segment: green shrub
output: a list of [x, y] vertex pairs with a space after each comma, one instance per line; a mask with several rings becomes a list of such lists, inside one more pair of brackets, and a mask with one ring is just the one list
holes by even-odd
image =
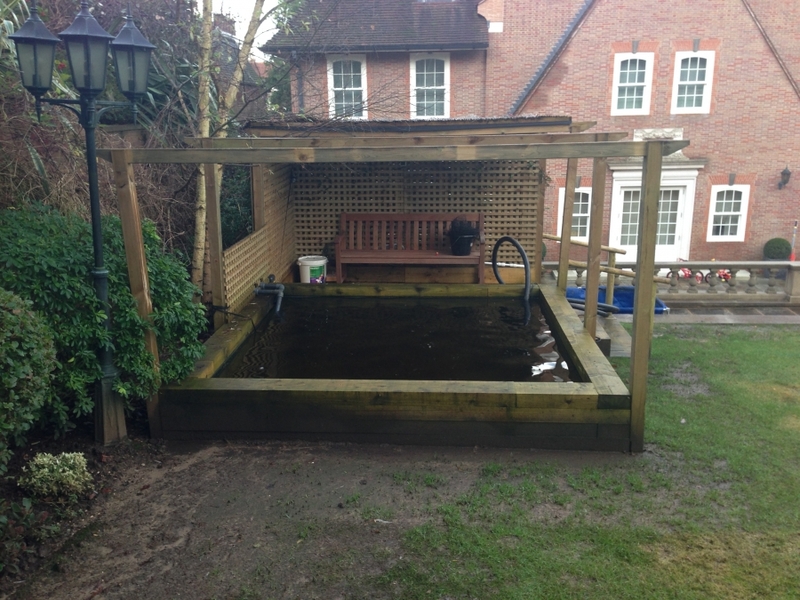
[[224, 165], [220, 194], [220, 209], [221, 231], [223, 246], [226, 249], [253, 232], [252, 196], [251, 189], [251, 170], [249, 166], [231, 165]]
[[765, 258], [773, 260], [788, 260], [791, 253], [791, 245], [789, 241], [783, 238], [773, 238], [766, 242], [763, 250], [763, 254]]
[[48, 453], [37, 453], [23, 470], [23, 475], [19, 477], [18, 485], [32, 494], [41, 497], [76, 500], [78, 495], [87, 490], [91, 486], [92, 478], [87, 467], [87, 462], [82, 453], [63, 453], [54, 456]]
[[0, 474], [5, 473], [11, 454], [10, 446], [24, 444], [26, 432], [39, 420], [42, 408], [51, 401], [52, 394], [52, 373], [57, 364], [52, 332], [40, 316], [32, 310], [32, 304], [0, 287]]
[[108, 271], [109, 300], [112, 317], [110, 334], [104, 329], [102, 308], [96, 297], [91, 274], [93, 259], [91, 230], [88, 224], [74, 215], [65, 216], [39, 206], [23, 210], [0, 210], [0, 285], [31, 301], [53, 331], [59, 365], [55, 371], [54, 398], [47, 412], [47, 420], [61, 432], [70, 425], [70, 419], [90, 413], [93, 408], [92, 387], [101, 375], [96, 353], [101, 344], [111, 346], [119, 375], [114, 384], [117, 391], [127, 398], [146, 398], [156, 390], [160, 382], [150, 354], [146, 351], [143, 335], [147, 327], [155, 330], [160, 352], [161, 382], [175, 381], [187, 375], [203, 348], [197, 337], [206, 325], [203, 306], [192, 302], [197, 290], [188, 280], [185, 266], [173, 256], [165, 254], [152, 222], [142, 224], [154, 312], [151, 323], [140, 318], [129, 288], [120, 221], [114, 216], [103, 220], [105, 267]]
[[35, 513], [30, 498], [23, 498], [21, 503], [13, 502], [0, 498], [0, 574], [19, 572], [18, 563], [24, 555], [32, 553], [33, 549], [29, 546], [29, 541], [46, 539], [59, 531], [58, 524], [51, 524], [50, 514], [45, 511]]

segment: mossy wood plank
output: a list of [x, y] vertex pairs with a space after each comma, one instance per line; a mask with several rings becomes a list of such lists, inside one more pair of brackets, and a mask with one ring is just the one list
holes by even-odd
[[210, 378], [232, 357], [247, 338], [269, 312], [274, 304], [271, 297], [265, 298], [261, 297], [241, 309], [240, 316], [233, 315], [229, 324], [216, 332], [204, 345], [204, 356], [195, 363], [195, 369], [190, 377], [185, 381], [191, 381], [195, 378]]
[[597, 397], [592, 384], [539, 382], [535, 383], [503, 382], [377, 380], [335, 380], [331, 381], [292, 379], [241, 379], [219, 378], [210, 379], [188, 378], [181, 387], [166, 387], [166, 393], [178, 396], [182, 390], [192, 395], [211, 393], [217, 397], [226, 398], [243, 393], [273, 402], [302, 402], [317, 400], [327, 406], [357, 407], [362, 406], [425, 407], [498, 407], [521, 410], [540, 408], [557, 409], [592, 410], [597, 409]]
[[[187, 398], [185, 402], [164, 402], [164, 429], [172, 431], [260, 431], [265, 433], [278, 431], [315, 432], [323, 431], [340, 432], [365, 432], [406, 430], [411, 431], [434, 430], [438, 424], [457, 423], [475, 423], [478, 429], [512, 432], [522, 427], [539, 434], [597, 436], [599, 423], [594, 421], [561, 421], [553, 420], [463, 418], [456, 414], [454, 419], [442, 414], [434, 418], [421, 419], [414, 413], [383, 414], [363, 411], [347, 411], [312, 403], [275, 404], [262, 402], [254, 402], [242, 397], [223, 402], [194, 402]], [[618, 423], [607, 422], [603, 425], [628, 426], [628, 422], [621, 418]]]
[[[361, 284], [328, 284], [322, 285], [300, 284], [286, 284], [285, 289], [286, 296], [338, 296], [371, 297], [462, 297], [468, 298], [481, 297], [522, 297], [525, 286], [517, 285], [466, 284], [442, 284], [420, 283], [411, 285], [399, 283]], [[537, 296], [539, 292], [538, 286], [531, 286], [531, 297]]]
[[559, 348], [572, 362], [582, 379], [587, 380], [593, 384], [600, 398], [599, 408], [620, 408], [630, 406], [630, 393], [609, 362], [599, 349], [591, 336], [587, 334], [572, 308], [568, 303], [562, 292], [551, 286], [545, 286], [540, 289], [543, 299], [541, 305], [549, 323], [564, 343], [559, 343]]
[[[321, 411], [342, 416], [369, 417], [379, 419], [512, 421], [575, 423], [612, 423], [621, 424], [630, 422], [630, 411], [614, 409], [603, 410], [571, 408], [515, 408], [513, 396], [506, 401], [507, 406], [490, 406], [479, 404], [477, 398], [447, 402], [448, 397], [433, 398], [434, 394], [413, 393], [405, 398], [388, 394], [381, 396], [374, 393], [358, 394], [343, 392], [322, 392], [311, 396], [298, 390], [279, 391], [275, 390], [237, 390], [234, 395], [225, 390], [205, 390], [202, 401], [187, 390], [165, 390], [162, 396], [162, 413], [165, 420], [175, 407], [182, 405], [204, 413], [216, 410], [226, 411], [225, 406], [240, 406], [249, 402], [248, 412], [263, 412], [271, 415]], [[423, 404], [425, 397], [431, 398], [429, 402]]]
[[600, 438], [616, 439], [621, 440], [629, 440], [630, 429], [628, 425], [622, 424], [598, 424], [597, 437]]

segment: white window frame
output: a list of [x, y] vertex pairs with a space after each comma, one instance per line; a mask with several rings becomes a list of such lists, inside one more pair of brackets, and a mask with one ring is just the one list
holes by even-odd
[[[655, 58], [654, 52], [638, 52], [636, 53], [617, 53], [614, 57], [614, 70], [612, 91], [611, 116], [649, 115], [650, 113], [652, 91], [653, 73]], [[622, 63], [629, 60], [644, 60], [646, 64], [645, 67], [645, 81], [641, 83], [643, 84], [642, 104], [642, 108], [618, 108], [619, 92], [620, 87], [631, 87], [629, 86], [621, 86], [619, 81]]]
[[[707, 235], [706, 242], [741, 242], [745, 241], [745, 237], [751, 186], [746, 184], [736, 184], [732, 186], [726, 185], [712, 185], [711, 190], [711, 194]], [[720, 193], [726, 191], [741, 192], [742, 196], [740, 210], [738, 214], [739, 219], [736, 235], [714, 235], [713, 230], [715, 225], [714, 218], [721, 213], [716, 212], [716, 206], [717, 198]]]
[[[588, 212], [584, 215], [587, 219], [587, 236], [576, 236], [570, 238], [573, 240], [588, 242], [588, 236], [591, 219], [591, 211], [592, 187], [580, 187], [575, 189], [575, 193], [584, 193], [588, 195]], [[558, 208], [557, 231], [557, 235], [561, 236], [562, 232], [564, 203], [566, 188], [560, 187], [558, 193]], [[573, 219], [576, 216], [573, 212]]]
[[[715, 51], [683, 51], [675, 53], [675, 62], [673, 80], [671, 106], [671, 114], [709, 114], [711, 106], [712, 88], [715, 64]], [[706, 59], [705, 78], [702, 83], [704, 85], [702, 102], [701, 106], [683, 107], [678, 107], [678, 98], [680, 86], [686, 82], [680, 82], [681, 70], [681, 65], [684, 60], [694, 58]]]
[[[416, 53], [410, 55], [410, 119], [428, 120], [450, 118], [450, 57], [449, 53]], [[444, 61], [444, 100], [443, 115], [423, 115], [421, 116], [416, 114], [416, 93], [418, 89], [416, 85], [416, 65], [417, 61], [426, 59], [436, 59]]]
[[[327, 61], [328, 99], [329, 105], [329, 116], [333, 119], [363, 120], [368, 119], [367, 65], [366, 60], [366, 55], [352, 54], [354, 55], [328, 55]], [[350, 88], [355, 90], [360, 89], [362, 96], [362, 114], [358, 116], [351, 115], [347, 116], [341, 115], [337, 116], [336, 111], [335, 92], [337, 91], [334, 87], [334, 63], [339, 61], [356, 61], [360, 62], [361, 68], [361, 88]]]

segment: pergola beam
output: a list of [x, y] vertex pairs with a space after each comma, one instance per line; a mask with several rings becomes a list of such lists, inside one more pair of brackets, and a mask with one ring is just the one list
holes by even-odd
[[[379, 137], [291, 137], [219, 138], [213, 138], [210, 147], [217, 149], [268, 148], [318, 148], [379, 147], [399, 147], [458, 146], [462, 145], [483, 146], [517, 144], [539, 144], [618, 141], [628, 137], [628, 132], [568, 133], [549, 133], [527, 134], [513, 132], [500, 134], [476, 134], [470, 135], [458, 134], [404, 135], [386, 135]], [[184, 140], [188, 146], [195, 148], [203, 146], [204, 138], [189, 137]]]
[[571, 118], [557, 117], [541, 117], [535, 120], [521, 123], [511, 118], [488, 122], [480, 119], [449, 122], [445, 120], [427, 120], [421, 119], [395, 123], [387, 122], [353, 121], [334, 123], [312, 123], [305, 125], [297, 123], [283, 124], [278, 126], [262, 125], [256, 122], [247, 123], [246, 130], [254, 135], [270, 137], [305, 137], [378, 138], [390, 135], [445, 135], [451, 132], [458, 135], [523, 134], [535, 134], [553, 132], [564, 132], [579, 133], [590, 129], [596, 125], [596, 121], [572, 122]]
[[[645, 157], [647, 144], [654, 142], [612, 141], [607, 142], [533, 144], [513, 144], [478, 146], [466, 145], [429, 147], [341, 148], [250, 148], [216, 149], [131, 149], [130, 162], [138, 164], [238, 164], [283, 163], [303, 164], [342, 162], [397, 162], [513, 160], [529, 160], [571, 158], [626, 157]], [[688, 146], [689, 141], [682, 140], [659, 141], [664, 157]], [[111, 157], [111, 150], [101, 150], [97, 154], [108, 161]]]

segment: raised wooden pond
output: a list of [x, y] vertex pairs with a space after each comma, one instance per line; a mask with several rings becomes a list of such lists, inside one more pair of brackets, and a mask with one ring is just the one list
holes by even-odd
[[[531, 294], [547, 318], [562, 354], [569, 362], [577, 382], [542, 382], [334, 379], [233, 379], [214, 376], [268, 313], [271, 300], [260, 298], [245, 308], [244, 317], [223, 328], [208, 341], [206, 357], [199, 362], [193, 375], [180, 384], [162, 389], [157, 412], [161, 436], [168, 439], [279, 438], [369, 442], [506, 446], [510, 447], [557, 448], [628, 451], [630, 447], [631, 395], [559, 290], [552, 287], [535, 287]], [[522, 285], [287, 285], [284, 307], [291, 304], [291, 295], [348, 295], [388, 297], [497, 296], [522, 297]]]

